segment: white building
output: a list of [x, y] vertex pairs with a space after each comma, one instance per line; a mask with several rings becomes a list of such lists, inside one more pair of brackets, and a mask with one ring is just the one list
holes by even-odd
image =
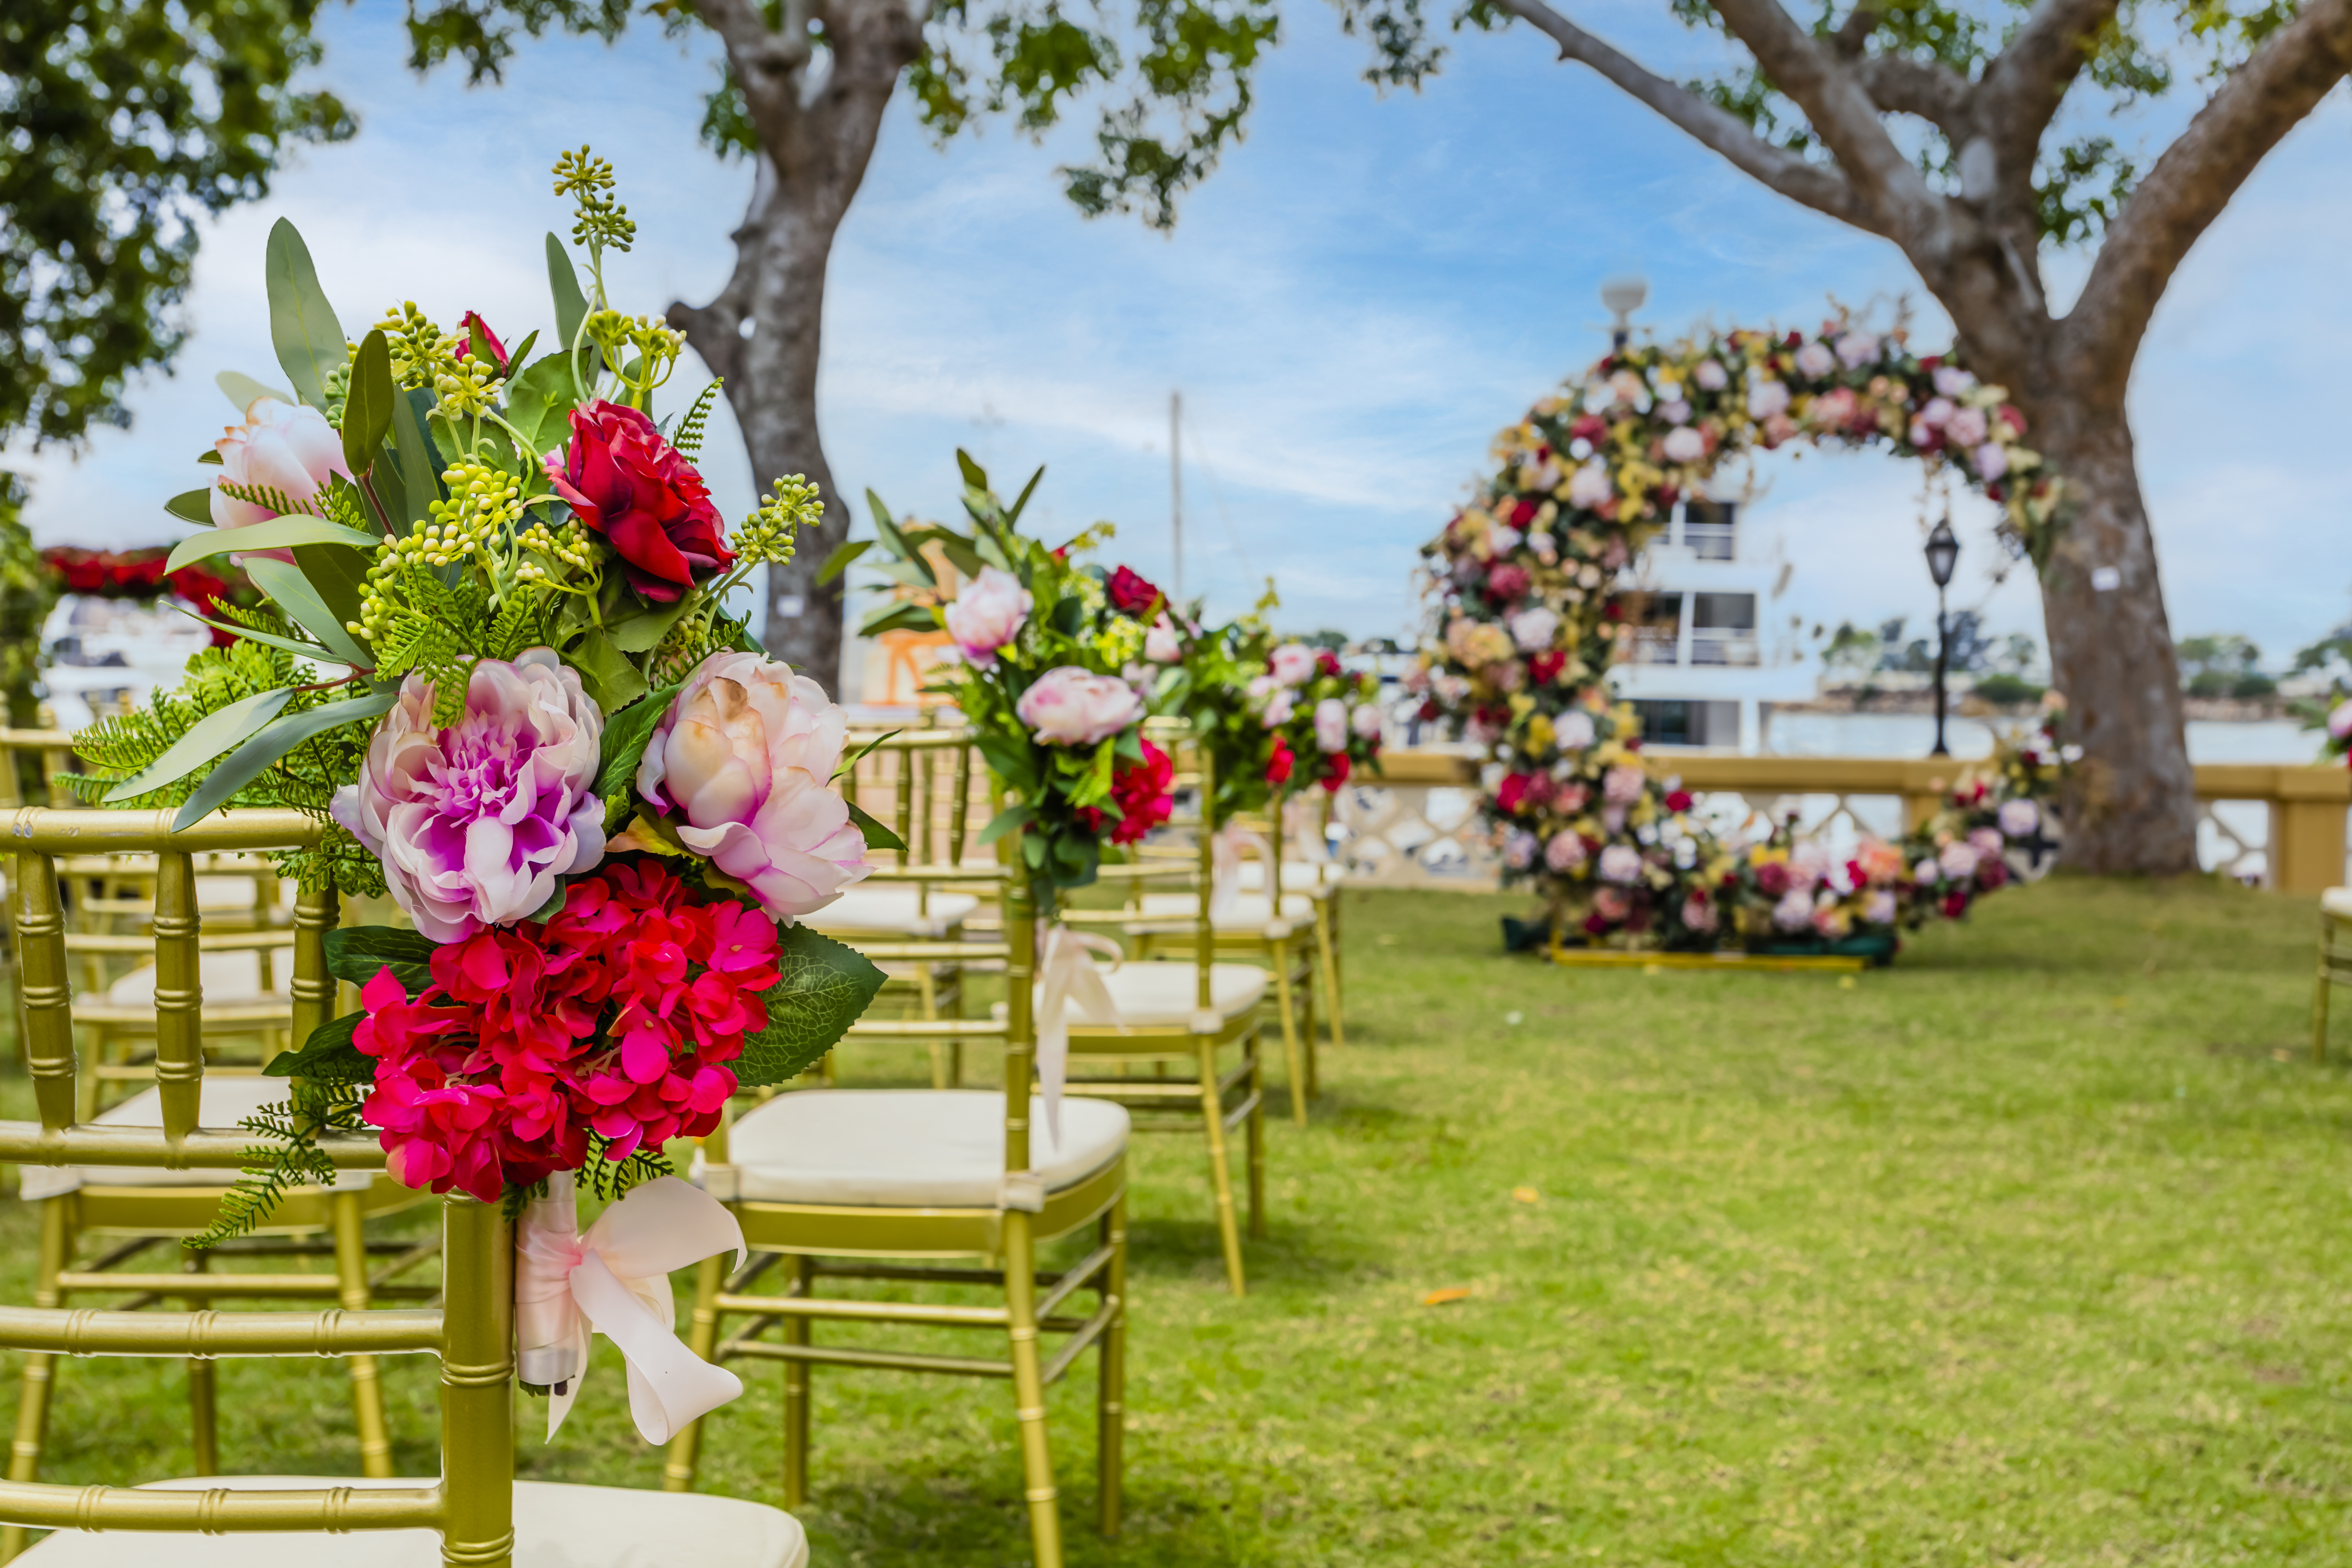
[[1629, 657], [1622, 657], [1610, 674], [1616, 695], [1633, 703], [1643, 719], [1645, 739], [1653, 744], [1758, 752], [1773, 705], [1815, 696], [1815, 678], [1794, 637], [1771, 626], [1772, 606], [1786, 592], [1790, 567], [1764, 552], [1739, 521], [1739, 501], [1679, 502], [1669, 525], [1619, 577], [1621, 599], [1633, 629]]

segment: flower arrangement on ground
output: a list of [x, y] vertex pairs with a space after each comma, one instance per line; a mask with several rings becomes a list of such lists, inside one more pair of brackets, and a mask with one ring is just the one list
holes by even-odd
[[[1810, 336], [1738, 331], [1668, 345], [1623, 345], [1497, 437], [1495, 474], [1423, 551], [1433, 626], [1407, 688], [1423, 698], [1423, 718], [1451, 722], [1502, 766], [1501, 784], [1486, 803], [1511, 879], [1533, 879], [1586, 937], [1706, 946], [1753, 931], [1755, 893], [1741, 891], [1724, 919], [1721, 878], [1651, 886], [1651, 897], [1586, 892], [1600, 868], [1577, 858], [1550, 801], [1618, 768], [1619, 807], [1629, 821], [1673, 823], [1684, 817], [1664, 784], [1622, 763], [1562, 761], [1618, 742], [1599, 693], [1612, 662], [1632, 653], [1620, 576], [1683, 502], [1703, 503], [1715, 468], [1740, 453], [1795, 441], [1893, 450], [1956, 474], [2004, 506], [2004, 531], [2021, 551], [2046, 551], [2064, 492], [2024, 442], [2025, 422], [2004, 395], [1948, 359], [1913, 356], [1899, 333], [1879, 334], [1842, 320]], [[1685, 853], [1696, 866], [1726, 852], [1698, 833]], [[1655, 848], [1635, 841], [1612, 861], [1621, 874]], [[1786, 893], [1772, 900], [1783, 921], [1796, 917]], [[1858, 910], [1882, 910], [1865, 886]]]
[[167, 571], [238, 556], [264, 602], [205, 617], [232, 641], [195, 656], [181, 688], [76, 738], [94, 772], [81, 788], [109, 805], [173, 805], [182, 826], [223, 805], [290, 805], [328, 825], [319, 847], [277, 857], [307, 890], [390, 895], [415, 928], [343, 927], [327, 936], [331, 972], [361, 986], [362, 1010], [329, 1023], [266, 1069], [298, 1080], [290, 1102], [253, 1124], [275, 1140], [224, 1213], [214, 1239], [251, 1226], [289, 1184], [332, 1174], [310, 1140], [322, 1126], [376, 1131], [396, 1181], [517, 1206], [565, 1172], [612, 1195], [666, 1174], [665, 1142], [709, 1132], [738, 1087], [782, 1082], [830, 1047], [881, 984], [874, 965], [797, 923], [865, 876], [868, 824], [838, 793], [846, 717], [815, 683], [769, 659], [725, 605], [750, 572], [791, 555], [794, 534], [822, 511], [813, 486], [788, 477], [737, 528], [724, 526], [693, 463], [717, 384], [659, 422], [656, 396], [677, 369], [683, 340], [656, 318], [625, 316], [607, 302], [605, 268], [634, 234], [605, 165], [584, 150], [558, 161], [556, 191], [574, 198], [590, 285], [552, 235], [547, 247], [559, 346], [533, 360], [534, 331], [510, 348], [474, 312], [447, 331], [404, 303], [354, 343], [344, 337], [297, 233], [282, 220], [268, 241], [272, 331], [293, 396], [258, 395], [209, 456], [220, 469], [205, 505], [174, 504], [215, 525], [172, 550]]

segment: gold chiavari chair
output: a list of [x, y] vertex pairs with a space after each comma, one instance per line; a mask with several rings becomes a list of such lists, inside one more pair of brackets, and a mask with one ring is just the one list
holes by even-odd
[[[965, 942], [968, 923], [982, 901], [963, 885], [943, 886], [930, 879], [886, 881], [870, 878], [809, 918], [807, 924], [867, 952], [886, 972], [884, 996], [896, 996], [910, 1017], [929, 1021], [963, 1016], [967, 965], [976, 960]], [[845, 749], [866, 753], [842, 784], [845, 796], [893, 828], [906, 848], [884, 853], [894, 871], [930, 865], [958, 866], [966, 851], [973, 767], [971, 733], [960, 728], [915, 730], [891, 734], [851, 734]], [[929, 1038], [935, 1089], [961, 1083], [961, 1037]], [[827, 1056], [824, 1077], [832, 1081], [834, 1058]]]
[[[754, 1257], [730, 1278], [716, 1257], [700, 1267], [688, 1342], [705, 1360], [772, 1359], [784, 1363], [783, 1481], [787, 1509], [806, 1499], [814, 1368], [866, 1368], [1003, 1379], [1012, 1382], [1037, 1568], [1061, 1568], [1065, 1560], [1044, 1393], [1092, 1345], [1097, 1346], [1098, 1521], [1106, 1536], [1119, 1529], [1126, 1309], [1125, 1156], [1130, 1119], [1117, 1104], [1066, 1100], [1056, 1141], [1033, 1092], [1034, 912], [1021, 881], [995, 868], [909, 866], [876, 874], [1000, 892], [1007, 939], [984, 950], [1005, 963], [1013, 1000], [1002, 1020], [860, 1020], [852, 1037], [998, 1039], [1003, 1047], [1004, 1090], [814, 1089], [779, 1095], [740, 1116], [704, 1142], [696, 1178], [737, 1215]], [[853, 1322], [971, 1330], [1005, 1336], [1004, 1356], [952, 1356], [815, 1341], [815, 1328]], [[1003, 1305], [963, 1305], [818, 1294], [820, 1286], [852, 1280], [984, 1286], [1003, 1290]], [[665, 1484], [681, 1491], [694, 1485], [702, 1435], [698, 1422], [673, 1437]], [[1058, 1273], [1039, 1269], [1039, 1248], [1093, 1228], [1095, 1246]], [[1083, 1289], [1097, 1299], [1090, 1315], [1066, 1315], [1063, 1305]], [[781, 1264], [779, 1288], [755, 1295], [753, 1286]], [[1042, 1334], [1068, 1335], [1048, 1358]], [[751, 1320], [722, 1338], [727, 1321]]]
[[[433, 1289], [400, 1279], [432, 1255], [432, 1242], [368, 1241], [365, 1222], [416, 1205], [425, 1196], [366, 1171], [346, 1172], [331, 1188], [298, 1187], [251, 1240], [184, 1257], [176, 1269], [139, 1271], [134, 1266], [154, 1247], [197, 1235], [213, 1225], [227, 1186], [216, 1170], [51, 1165], [25, 1167], [19, 1194], [40, 1208], [36, 1302], [61, 1310], [79, 1296], [128, 1297], [133, 1308], [166, 1300], [327, 1300], [358, 1310], [377, 1300], [425, 1299]], [[73, 1073], [76, 1121], [123, 1129], [164, 1127], [168, 1098], [203, 1065], [222, 1005], [207, 997], [224, 959], [259, 963], [278, 953], [284, 992], [263, 1011], [281, 1046], [303, 1019], [321, 1020], [333, 1010], [335, 983], [304, 960], [331, 920], [332, 900], [302, 904], [293, 931], [268, 937], [275, 952], [253, 952], [254, 932], [204, 933], [195, 894], [198, 854], [154, 855], [157, 902], [151, 937], [67, 933], [55, 857], [17, 852], [15, 881], [25, 1006], [21, 1016], [29, 1056], [62, 1028], [64, 1059], [75, 1061], [73, 1033], [94, 1011], [118, 1023], [137, 1022], [155, 1042], [143, 1073], [156, 1084], [101, 1113], [91, 1114], [101, 1062]], [[56, 1364], [52, 1357], [27, 1357], [9, 1471], [12, 1481], [34, 1480], [41, 1458]], [[15, 817], [76, 844], [137, 841], [153, 826], [153, 814], [32, 809]], [[205, 1126], [231, 1126], [289, 1093], [285, 1080], [246, 1074], [205, 1079], [199, 1113]], [[372, 1357], [352, 1359], [354, 1416], [365, 1475], [389, 1477], [392, 1458], [383, 1402]], [[188, 1369], [194, 1468], [201, 1474], [217, 1469], [216, 1390], [210, 1361], [192, 1358]], [[131, 1002], [117, 981], [109, 1004], [93, 1009], [73, 996], [73, 968], [134, 951], [150, 961], [125, 979], [144, 987], [142, 1003]], [[331, 1273], [234, 1270], [217, 1266], [259, 1258], [330, 1260]], [[279, 824], [291, 845], [315, 840], [320, 828], [296, 813], [245, 814]], [[58, 961], [58, 984], [37, 994], [35, 945]], [[94, 1259], [79, 1258], [85, 1241], [100, 1245]]]
[[[1277, 840], [1266, 820], [1237, 816], [1232, 825], [1268, 849], [1270, 858], [1244, 856], [1235, 870], [1258, 869], [1255, 890], [1237, 876], [1234, 892], [1223, 904], [1211, 896], [1210, 925], [1215, 954], [1263, 964], [1272, 978], [1275, 1011], [1281, 1028], [1294, 1120], [1305, 1126], [1317, 1082], [1314, 990], [1318, 955], [1329, 952], [1318, 895], [1291, 889]], [[1214, 853], [1202, 859], [1196, 850], [1169, 854], [1148, 850], [1141, 858], [1171, 875], [1135, 879], [1129, 907], [1135, 917], [1122, 929], [1140, 957], [1151, 958], [1189, 954], [1197, 938], [1195, 921], [1201, 879], [1214, 895]], [[1180, 786], [1206, 778], [1205, 752], [1187, 741], [1177, 741]], [[1203, 844], [1223, 825], [1197, 817], [1189, 824]], [[1145, 891], [1145, 882], [1166, 879], [1188, 883], [1186, 891]], [[1204, 803], [1214, 797], [1203, 787], [1198, 796]]]
[[[455, 1193], [442, 1201], [440, 1304], [382, 1310], [353, 1300], [324, 1312], [94, 1311], [54, 1305], [0, 1308], [0, 1343], [48, 1365], [62, 1354], [169, 1357], [431, 1355], [440, 1363], [441, 1479], [416, 1480], [257, 1477], [169, 1480], [138, 1487], [43, 1485], [19, 1477], [0, 1484], [0, 1512], [13, 1551], [29, 1528], [55, 1531], [21, 1555], [36, 1568], [411, 1568], [430, 1559], [477, 1568], [625, 1568], [680, 1562], [704, 1568], [804, 1568], [807, 1544], [797, 1523], [778, 1510], [731, 1500], [514, 1481], [513, 1229], [499, 1208]], [[194, 920], [178, 921], [193, 880], [192, 850], [299, 845], [319, 828], [292, 811], [226, 811], [173, 835], [168, 811], [100, 814], [30, 809], [0, 813], [16, 876], [19, 952], [37, 1122], [0, 1122], [0, 1160], [128, 1179], [134, 1171], [225, 1173], [246, 1163], [249, 1134], [211, 1123], [199, 1042], [186, 1023], [198, 994]], [[161, 1034], [157, 1125], [77, 1124], [68, 977], [53, 861], [97, 837], [159, 857], [159, 995], [173, 1018]], [[294, 956], [295, 1026], [304, 1035], [325, 1020], [333, 994], [322, 945], [338, 907], [331, 892], [299, 901]], [[323, 1132], [319, 1146], [342, 1171], [381, 1172], [385, 1157], [373, 1136]], [[168, 1276], [171, 1294], [191, 1294], [191, 1278]]]
[[[1274, 974], [1255, 963], [1221, 962], [1210, 911], [1213, 848], [1207, 834], [1200, 834], [1190, 867], [1161, 859], [1103, 868], [1104, 879], [1138, 885], [1177, 876], [1192, 884], [1182, 899], [1192, 929], [1181, 960], [1125, 962], [1101, 976], [1117, 1014], [1099, 1016], [1081, 1000], [1071, 1003], [1068, 1040], [1070, 1095], [1102, 1098], [1129, 1108], [1137, 1131], [1201, 1132], [1205, 1142], [1215, 1215], [1230, 1289], [1242, 1295], [1246, 1280], [1230, 1165], [1229, 1135], [1239, 1127], [1244, 1133], [1248, 1231], [1253, 1237], [1264, 1235], [1264, 1089], [1259, 1047], [1261, 1005]], [[1138, 921], [1132, 910], [1090, 911], [1066, 910], [1063, 917], [1075, 926], [1166, 927], [1173, 921]], [[1203, 752], [1199, 763], [1203, 799], [1213, 785], [1213, 765]]]

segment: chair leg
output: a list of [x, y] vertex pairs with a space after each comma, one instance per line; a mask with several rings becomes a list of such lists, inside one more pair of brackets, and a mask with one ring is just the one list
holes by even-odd
[[2311, 1054], [2315, 1065], [2324, 1064], [2326, 1058], [2326, 1042], [2330, 982], [2329, 961], [2334, 934], [2334, 919], [2323, 911], [2312, 1015]]
[[[47, 1352], [26, 1353], [16, 1428], [11, 1449], [8, 1478], [13, 1483], [36, 1481], [45, 1441], [57, 1356]], [[56, 1281], [66, 1262], [70, 1244], [67, 1206], [73, 1199], [69, 1195], [42, 1200], [40, 1241], [34, 1304], [47, 1309], [64, 1304]], [[24, 1551], [28, 1542], [25, 1527], [12, 1524], [0, 1528], [0, 1563], [10, 1561]]]
[[1325, 1002], [1326, 1026], [1332, 1047], [1336, 1050], [1345, 1048], [1344, 1025], [1340, 997], [1334, 930], [1338, 896], [1336, 891], [1318, 903], [1316, 914], [1317, 957]]
[[[688, 1347], [700, 1359], [710, 1362], [715, 1353], [719, 1314], [715, 1303], [722, 1282], [722, 1256], [713, 1255], [698, 1265], [695, 1297], [688, 1339]], [[698, 1470], [701, 1417], [686, 1424], [672, 1438], [668, 1446], [664, 1472], [664, 1489], [672, 1492], [688, 1492], [693, 1490]]]
[[1113, 1305], [1113, 1316], [1099, 1343], [1098, 1375], [1098, 1529], [1107, 1539], [1120, 1532], [1123, 1483], [1124, 1386], [1127, 1303], [1127, 1255], [1125, 1195], [1122, 1192], [1102, 1221], [1103, 1242], [1111, 1251], [1100, 1289]]
[[[784, 1507], [789, 1510], [804, 1505], [807, 1496], [810, 1435], [811, 1363], [798, 1359], [784, 1362]], [[813, 1295], [814, 1259], [804, 1255], [793, 1258], [794, 1295]], [[811, 1320], [794, 1314], [783, 1320], [784, 1342], [804, 1346], [811, 1342]]]
[[[917, 965], [916, 982], [919, 1005], [919, 1016], [925, 1021], [936, 1021], [939, 1016], [937, 989], [931, 965], [929, 961], [919, 961]], [[940, 1090], [949, 1087], [946, 1078], [943, 1043], [936, 1040], [929, 1042], [933, 1089]]]
[[1297, 950], [1293, 983], [1300, 998], [1302, 1050], [1307, 1100], [1311, 1102], [1319, 1093], [1319, 1079], [1318, 1026], [1318, 1002], [1314, 972], [1314, 957], [1302, 936]]
[[[217, 1447], [217, 1389], [215, 1362], [209, 1358], [191, 1356], [186, 1361], [192, 1425], [194, 1460], [192, 1473], [200, 1477], [220, 1474]], [[183, 1261], [183, 1271], [190, 1274], [208, 1272], [209, 1252], [187, 1251]], [[202, 1297], [186, 1299], [183, 1308], [192, 1310], [202, 1309], [211, 1304]]]
[[1244, 1279], [1239, 1229], [1235, 1214], [1224, 1132], [1224, 1109], [1219, 1089], [1215, 1046], [1210, 1038], [1201, 1037], [1198, 1047], [1199, 1084], [1218, 1226], [1231, 1289], [1236, 1297], [1244, 1293]]
[[1057, 1494], [1052, 1470], [1035, 1302], [1035, 1258], [1027, 1213], [1008, 1209], [1003, 1215], [1004, 1262], [1010, 1345], [1026, 1500], [1030, 1516], [1035, 1568], [1064, 1568]]
[[1303, 1126], [1307, 1121], [1306, 1070], [1289, 964], [1289, 951], [1287, 942], [1275, 945], [1271, 952], [1287, 1070], [1289, 1091], [1295, 1122]]
[[[372, 1356], [349, 1357], [355, 1424], [359, 1440], [362, 1476], [386, 1479], [394, 1475], [385, 1406], [377, 1359]], [[361, 1199], [358, 1192], [336, 1192], [330, 1200], [341, 1304], [346, 1311], [365, 1310], [371, 1304]]]
[[1265, 1215], [1265, 1126], [1262, 1058], [1257, 1037], [1254, 1034], [1245, 1040], [1249, 1070], [1246, 1081], [1249, 1106], [1244, 1123], [1247, 1164], [1249, 1235], [1254, 1238], [1263, 1238], [1266, 1233]]

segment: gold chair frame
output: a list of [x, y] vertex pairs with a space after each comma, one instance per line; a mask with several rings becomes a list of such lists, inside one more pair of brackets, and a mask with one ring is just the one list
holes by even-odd
[[2327, 1057], [2327, 1033], [2332, 985], [2352, 985], [2352, 916], [2339, 915], [2328, 908], [2324, 896], [2320, 910], [2320, 927], [2311, 1020], [2311, 1054], [2314, 1064], [2324, 1064]]
[[[884, 1207], [742, 1200], [722, 1191], [754, 1257], [730, 1277], [716, 1256], [700, 1265], [688, 1343], [715, 1364], [743, 1357], [784, 1364], [783, 1507], [797, 1509], [807, 1498], [812, 1370], [821, 1365], [1008, 1379], [1013, 1384], [1036, 1568], [1064, 1568], [1060, 1517], [1046, 1423], [1045, 1388], [1062, 1378], [1089, 1344], [1097, 1346], [1098, 1526], [1106, 1537], [1118, 1534], [1121, 1520], [1126, 1315], [1126, 1153], [1062, 1191], [1046, 1194], [1038, 1213], [1013, 1207]], [[1009, 931], [1003, 943], [965, 944], [970, 955], [1003, 960], [1010, 992], [1003, 1020], [862, 1020], [851, 1027], [851, 1038], [1001, 1039], [1004, 1055], [1004, 1169], [1011, 1173], [1030, 1169], [1034, 1049], [1031, 983], [1034, 967], [1034, 910], [1023, 880], [998, 868], [912, 864], [876, 872], [876, 879], [998, 888]], [[947, 1356], [812, 1342], [816, 1323], [869, 1322], [1003, 1332], [1005, 1358]], [[859, 1279], [1001, 1286], [1006, 1296], [1002, 1308], [818, 1297], [820, 1279]], [[692, 1490], [699, 1461], [700, 1421], [673, 1437], [664, 1474], [667, 1490]], [[1097, 1245], [1058, 1275], [1037, 1269], [1037, 1248], [1095, 1225]], [[723, 1187], [728, 1123], [704, 1142], [708, 1184]], [[751, 1287], [779, 1262], [788, 1266], [781, 1294], [751, 1294]], [[1078, 1290], [1094, 1292], [1097, 1310], [1081, 1319], [1056, 1310]], [[982, 1267], [909, 1266], [877, 1260], [980, 1258]], [[1040, 1347], [1044, 1333], [1068, 1335], [1049, 1359]], [[725, 1320], [747, 1317], [749, 1325], [721, 1340]], [[781, 1324], [781, 1342], [757, 1337]]]
[[[514, 1541], [512, 1426], [513, 1327], [511, 1227], [497, 1208], [455, 1193], [443, 1201], [444, 1304], [438, 1308], [335, 1308], [320, 1312], [96, 1311], [42, 1305], [0, 1308], [0, 1344], [49, 1361], [60, 1354], [190, 1357], [431, 1354], [441, 1362], [443, 1480], [423, 1488], [162, 1490], [0, 1481], [0, 1516], [14, 1551], [28, 1527], [192, 1532], [431, 1529], [442, 1534], [445, 1564], [510, 1568]], [[319, 825], [291, 810], [226, 811], [173, 834], [169, 812], [97, 812], [34, 807], [0, 811], [0, 826], [13, 857], [23, 1026], [39, 1121], [0, 1121], [0, 1161], [29, 1164], [236, 1170], [247, 1162], [247, 1132], [198, 1126], [203, 1064], [195, 919], [158, 918], [158, 1081], [162, 1128], [78, 1124], [69, 985], [55, 860], [95, 847], [156, 854], [163, 886], [193, 889], [193, 854], [314, 844]], [[303, 1037], [326, 1019], [335, 991], [324, 963], [323, 934], [338, 919], [332, 892], [303, 898], [295, 952], [293, 1027]], [[366, 1134], [321, 1132], [318, 1145], [339, 1168], [382, 1171], [385, 1154]]]

